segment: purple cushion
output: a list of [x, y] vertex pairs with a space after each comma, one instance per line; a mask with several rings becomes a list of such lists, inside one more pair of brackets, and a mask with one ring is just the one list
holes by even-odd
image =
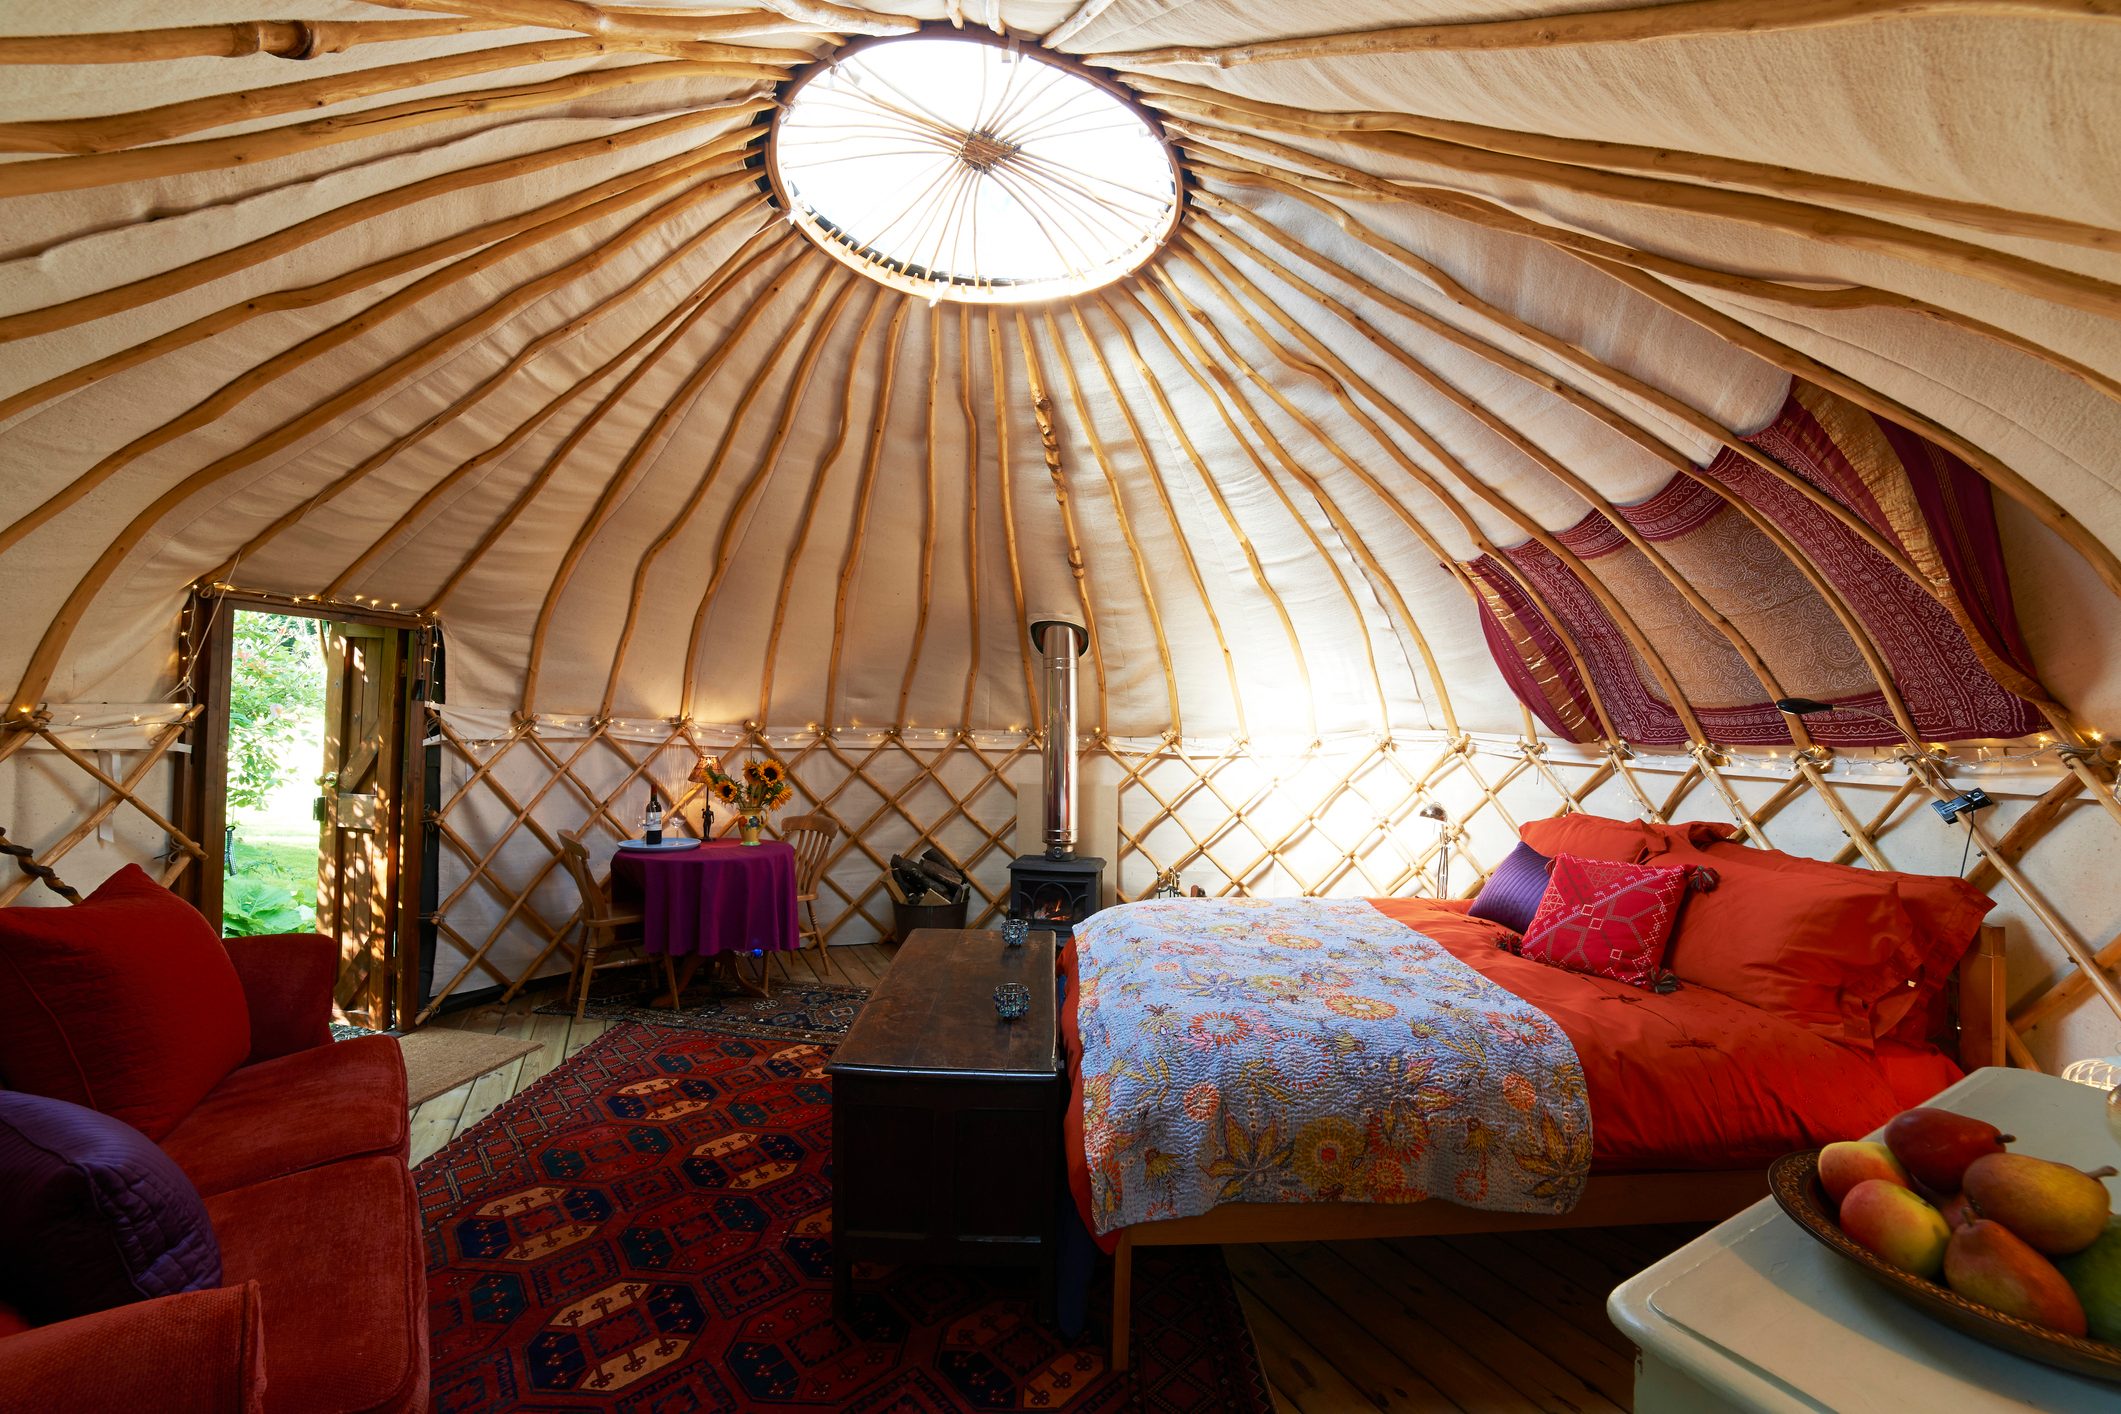
[[220, 1250], [200, 1196], [176, 1164], [132, 1125], [60, 1099], [0, 1091], [0, 1285], [0, 1298], [37, 1326], [137, 1301], [220, 1285], [222, 1272]]
[[1494, 921], [1520, 934], [1528, 928], [1547, 888], [1552, 861], [1521, 841], [1491, 874], [1468, 911], [1470, 916]]

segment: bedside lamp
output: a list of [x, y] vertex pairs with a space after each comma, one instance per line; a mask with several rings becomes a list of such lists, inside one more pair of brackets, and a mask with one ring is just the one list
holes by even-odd
[[1436, 822], [1439, 835], [1438, 898], [1450, 898], [1448, 883], [1450, 854], [1450, 843], [1447, 815], [1440, 805], [1432, 801], [1421, 808], [1418, 814], [1420, 818]]

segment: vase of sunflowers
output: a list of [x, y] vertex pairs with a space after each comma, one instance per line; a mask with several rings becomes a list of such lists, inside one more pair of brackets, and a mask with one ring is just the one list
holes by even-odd
[[773, 757], [755, 758], [744, 763], [738, 778], [730, 776], [713, 760], [703, 757], [691, 773], [690, 780], [707, 786], [713, 798], [735, 814], [742, 845], [754, 846], [759, 843], [766, 813], [781, 808], [792, 798], [793, 790], [785, 765]]

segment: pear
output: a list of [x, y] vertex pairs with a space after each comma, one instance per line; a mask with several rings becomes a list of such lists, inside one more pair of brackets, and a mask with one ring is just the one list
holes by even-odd
[[1953, 1195], [1937, 1205], [1948, 1227], [1954, 1231], [1973, 1219], [1974, 1215], [1969, 1210], [1968, 1201], [1965, 1194], [1961, 1192]]
[[2054, 1265], [1997, 1221], [1978, 1219], [1959, 1229], [1950, 1239], [1944, 1262], [1945, 1277], [1952, 1290], [1967, 1299], [2007, 1315], [2078, 1337], [2087, 1333], [2086, 1312], [2073, 1289]]
[[2121, 1216], [2110, 1220], [2104, 1232], [2082, 1251], [2059, 1261], [2057, 1265], [2074, 1290], [2085, 1310], [2089, 1332], [2094, 1338], [2121, 1345]]
[[2065, 1255], [2087, 1247], [2106, 1229], [2110, 1207], [2109, 1193], [2098, 1177], [2068, 1166], [2022, 1154], [1996, 1153], [1975, 1160], [1964, 1173], [1964, 1192], [1973, 1211], [2001, 1224], [2032, 1247], [2049, 1256]]
[[1842, 1199], [1839, 1216], [1845, 1235], [1897, 1268], [1932, 1279], [1942, 1268], [1951, 1234], [1939, 1212], [1910, 1189], [1889, 1179], [1875, 1178], [1858, 1184]]
[[1978, 1158], [1998, 1152], [2014, 1138], [1985, 1122], [1942, 1109], [1921, 1107], [1904, 1111], [1887, 1125], [1883, 1140], [1912, 1177], [1936, 1196], [1948, 1195], [1961, 1190], [1964, 1170]]
[[1821, 1184], [1837, 1203], [1859, 1183], [1871, 1179], [1882, 1179], [1904, 1187], [1909, 1187], [1907, 1172], [1884, 1144], [1870, 1141], [1844, 1141], [1828, 1144], [1820, 1151], [1817, 1162]]

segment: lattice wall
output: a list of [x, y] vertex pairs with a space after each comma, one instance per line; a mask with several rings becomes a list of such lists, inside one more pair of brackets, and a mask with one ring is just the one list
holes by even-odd
[[[1529, 738], [1420, 737], [1329, 745], [1278, 755], [1248, 748], [1092, 741], [1083, 750], [1084, 850], [1106, 854], [1115, 898], [1141, 897], [1166, 870], [1210, 893], [1380, 895], [1438, 892], [1442, 845], [1451, 844], [1449, 893], [1468, 894], [1510, 847], [1519, 822], [1567, 809], [1737, 821], [1754, 842], [1805, 854], [1921, 872], [1956, 873], [1964, 849], [1971, 878], [1995, 894], [2012, 943], [2012, 1055], [2020, 1065], [2121, 1048], [2121, 995], [2111, 971], [2121, 960], [2121, 901], [2108, 883], [2121, 811], [2104, 761], [2050, 747], [2027, 753], [1629, 757]], [[434, 920], [441, 940], [429, 1012], [454, 996], [564, 970], [573, 959], [578, 901], [557, 862], [557, 832], [586, 830], [600, 844], [635, 832], [650, 781], [699, 828], [700, 795], [685, 779], [697, 756], [772, 751], [790, 766], [798, 795], [789, 812], [823, 811], [843, 828], [825, 873], [817, 916], [832, 942], [868, 942], [892, 927], [882, 877], [888, 855], [935, 845], [965, 868], [975, 887], [974, 922], [996, 916], [1024, 807], [1037, 807], [1035, 744], [1019, 736], [883, 730], [785, 733], [662, 722], [511, 721], [499, 714], [450, 707], [433, 711], [431, 740], [444, 753], [443, 789], [431, 808], [444, 853]], [[11, 819], [35, 824], [2, 842], [20, 872], [0, 886], [0, 903], [18, 900], [40, 872], [79, 860], [84, 883], [141, 854], [166, 878], [192, 865], [199, 849], [166, 819], [167, 760], [186, 709], [10, 733], [0, 743]], [[1967, 834], [1941, 825], [1925, 804], [1979, 782], [2001, 802]], [[96, 837], [116, 816], [128, 826], [111, 842]], [[111, 730], [116, 747], [71, 738]], [[79, 783], [71, 794], [50, 789], [54, 773]]]

